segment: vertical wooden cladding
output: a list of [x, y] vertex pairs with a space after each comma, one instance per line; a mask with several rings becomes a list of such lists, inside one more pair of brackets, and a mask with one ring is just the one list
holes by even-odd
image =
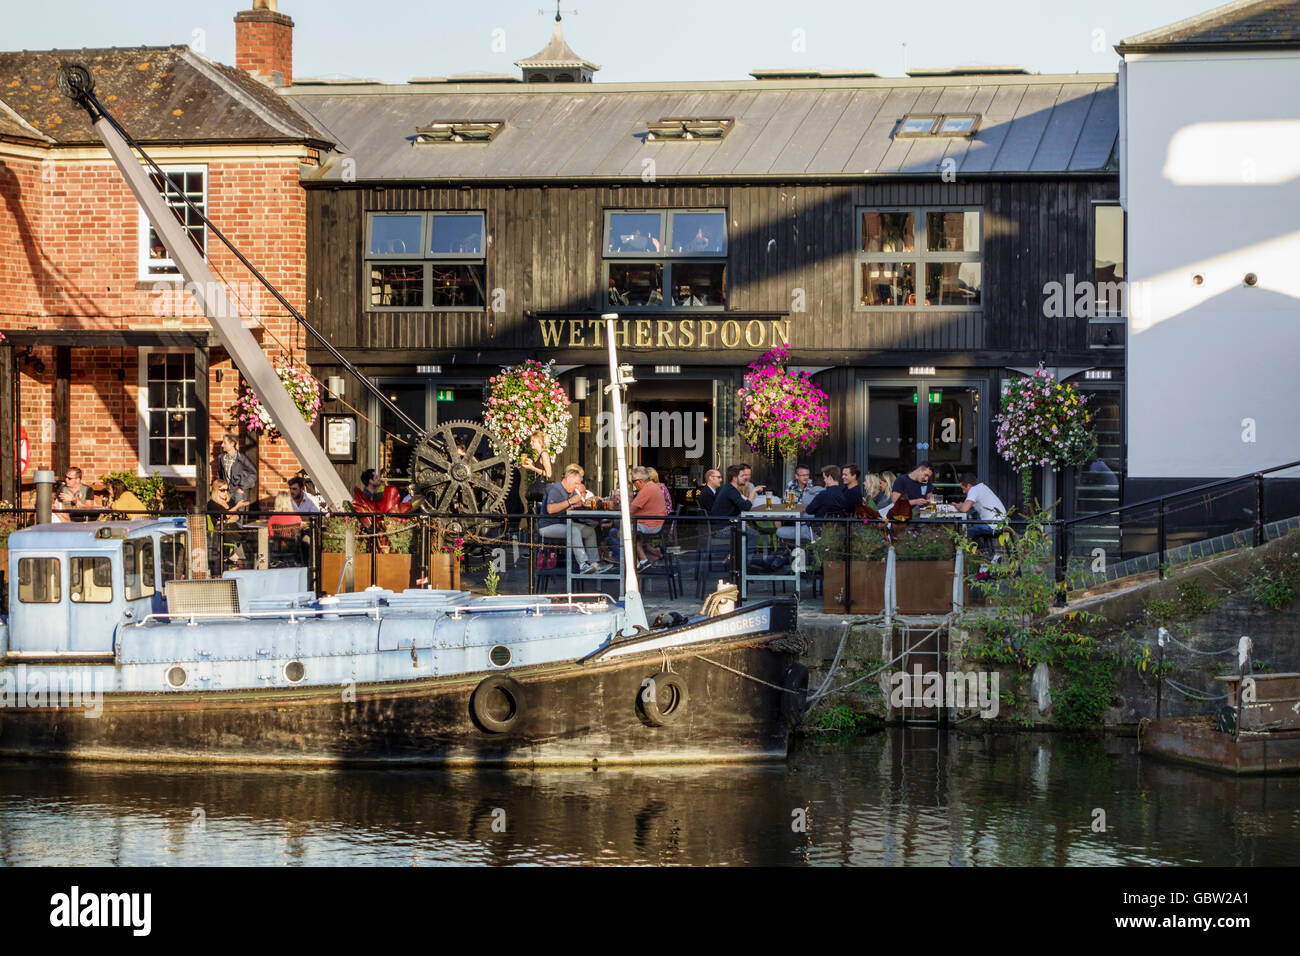
[[[885, 181], [825, 184], [564, 186], [421, 187], [336, 189], [310, 188], [308, 194], [309, 316], [337, 346], [446, 352], [536, 347], [538, 339], [524, 311], [600, 311], [604, 210], [622, 208], [726, 208], [729, 219], [729, 307], [736, 310], [790, 312], [792, 347], [821, 350], [973, 351], [983, 349], [1039, 351], [1086, 348], [1086, 319], [1043, 319], [1043, 289], [1047, 282], [1091, 279], [1092, 202], [1117, 196], [1114, 177], [1084, 180]], [[982, 311], [855, 311], [855, 248], [859, 207], [978, 206], [984, 214]], [[363, 244], [367, 211], [483, 210], [486, 214], [488, 312], [368, 312]], [[493, 290], [501, 290], [504, 310], [490, 311]]]

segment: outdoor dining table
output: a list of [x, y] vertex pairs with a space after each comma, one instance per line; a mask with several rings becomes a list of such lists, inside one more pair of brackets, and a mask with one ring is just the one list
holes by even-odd
[[[594, 580], [603, 581], [608, 580], [623, 581], [625, 556], [620, 541], [618, 567], [606, 572], [574, 573], [572, 556], [565, 549], [566, 583], [566, 592], [574, 594], [573, 579], [577, 578], [584, 582]], [[598, 510], [597, 509], [571, 509], [566, 513], [576, 519], [585, 519], [588, 524], [596, 524], [598, 530], [597, 537], [598, 548], [600, 543], [599, 522], [591, 522], [593, 518], [605, 520], [617, 520], [619, 514], [618, 510]], [[596, 564], [602, 563], [597, 559]]]
[[[748, 598], [748, 583], [752, 581], [793, 582], [796, 596], [800, 593], [802, 571], [805, 561], [792, 559], [786, 573], [750, 573], [749, 568], [749, 538], [742, 523], [740, 575], [740, 595], [742, 599]], [[802, 548], [804, 534], [801, 529], [805, 519], [802, 509], [783, 505], [756, 507], [740, 514], [738, 518], [743, 522], [793, 522], [796, 529], [795, 541], [797, 548]], [[755, 528], [760, 534], [776, 540], [775, 527], [769, 532]]]

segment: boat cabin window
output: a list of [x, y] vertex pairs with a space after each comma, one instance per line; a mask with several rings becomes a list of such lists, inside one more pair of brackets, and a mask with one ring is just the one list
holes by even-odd
[[61, 570], [59, 558], [41, 557], [39, 558], [21, 558], [18, 563], [18, 574], [19, 582], [18, 597], [20, 602], [32, 604], [55, 604], [61, 602]]
[[152, 537], [147, 538], [127, 539], [124, 543], [124, 567], [125, 595], [127, 600], [135, 600], [153, 595], [155, 591], [155, 566]]
[[185, 533], [178, 533], [160, 537], [159, 542], [163, 584], [175, 580], [185, 580], [188, 572], [187, 555], [188, 550]]
[[75, 603], [111, 603], [113, 598], [112, 583], [112, 563], [108, 556], [75, 556], [70, 558], [70, 600]]

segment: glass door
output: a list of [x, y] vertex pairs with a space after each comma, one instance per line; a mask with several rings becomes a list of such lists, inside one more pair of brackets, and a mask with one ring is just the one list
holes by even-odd
[[866, 472], [904, 474], [911, 471], [920, 460], [929, 460], [934, 468], [936, 490], [947, 499], [960, 499], [959, 478], [967, 470], [984, 477], [988, 454], [983, 439], [985, 410], [981, 402], [986, 386], [977, 379], [950, 380], [920, 377], [913, 379], [870, 379], [859, 383], [860, 417], [867, 423], [855, 441], [858, 462]]
[[366, 465], [378, 468], [381, 476], [391, 483], [403, 488], [409, 483], [411, 455], [423, 434], [432, 423], [429, 407], [429, 388], [427, 382], [390, 381], [379, 383], [386, 396], [412, 420], [423, 427], [419, 433], [415, 432], [375, 398], [371, 403], [371, 419], [379, 424], [379, 429], [371, 429], [371, 460]]

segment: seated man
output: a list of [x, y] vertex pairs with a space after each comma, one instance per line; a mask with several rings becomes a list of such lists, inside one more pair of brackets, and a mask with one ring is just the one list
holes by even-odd
[[638, 532], [636, 547], [638, 561], [636, 566], [638, 571], [643, 571], [654, 563], [657, 557], [650, 557], [639, 535], [656, 534], [662, 529], [664, 522], [660, 520], [650, 520], [655, 516], [665, 516], [667, 512], [661, 485], [651, 480], [648, 469], [640, 465], [631, 469], [630, 474], [635, 496], [630, 503], [630, 514], [637, 519], [636, 528]]
[[[598, 553], [595, 529], [582, 521], [543, 518], [539, 524], [541, 537], [545, 540], [565, 541], [577, 560], [580, 574], [605, 573], [613, 568], [607, 564], [597, 564], [590, 558]], [[562, 478], [548, 486], [541, 510], [547, 515], [559, 515], [584, 504], [584, 496], [579, 490], [582, 480], [582, 471], [575, 466], [571, 465], [566, 468]]]
[[[802, 511], [824, 490], [811, 482], [811, 468], [805, 464], [801, 464], [796, 467], [793, 479], [786, 486], [786, 497], [794, 496], [794, 505]], [[813, 530], [809, 526], [783, 523], [776, 529], [778, 539], [796, 544], [796, 534], [798, 534], [800, 544], [811, 539]]]
[[991, 545], [991, 539], [995, 538], [998, 532], [995, 526], [1006, 518], [1006, 509], [999, 497], [986, 485], [979, 482], [977, 476], [972, 472], [966, 472], [960, 478], [959, 485], [966, 499], [956, 507], [960, 513], [975, 512], [976, 523], [969, 528], [969, 535], [974, 538], [983, 539], [982, 544]]
[[927, 494], [922, 487], [929, 483], [933, 476], [933, 470], [928, 461], [920, 461], [912, 471], [905, 475], [899, 475], [895, 480], [891, 493], [891, 503], [895, 504], [901, 499], [907, 499], [913, 507], [925, 506], [928, 502]]
[[844, 517], [850, 513], [851, 505], [839, 481], [842, 470], [841, 466], [829, 465], [822, 468], [823, 488], [804, 508], [805, 515], [816, 518]]

